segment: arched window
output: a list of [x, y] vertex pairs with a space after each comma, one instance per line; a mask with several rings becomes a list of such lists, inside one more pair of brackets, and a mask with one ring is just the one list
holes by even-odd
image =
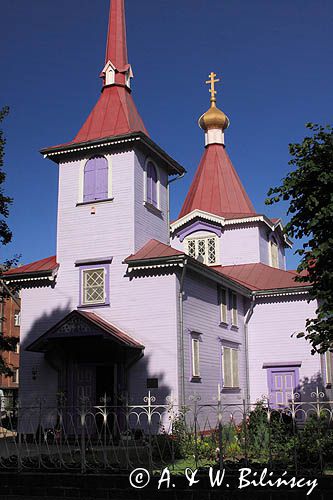
[[279, 262], [278, 249], [278, 245], [276, 239], [273, 237], [271, 237], [270, 244], [270, 252], [271, 266], [277, 268], [279, 268]]
[[156, 207], [158, 206], [158, 195], [157, 191], [158, 187], [158, 180], [156, 168], [152, 162], [148, 162], [147, 167], [147, 202], [151, 204]]
[[218, 251], [218, 246], [217, 241], [215, 234], [206, 234], [200, 233], [196, 236], [188, 236], [185, 241], [185, 250], [188, 255], [200, 261], [207, 265], [216, 265], [218, 261], [217, 255]]
[[108, 197], [108, 163], [106, 158], [102, 156], [97, 156], [88, 160], [85, 166], [84, 171], [84, 178], [83, 201], [86, 202], [98, 200], [107, 199]]

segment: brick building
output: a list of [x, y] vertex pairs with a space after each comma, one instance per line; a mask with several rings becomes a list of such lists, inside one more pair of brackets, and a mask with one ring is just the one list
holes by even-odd
[[[0, 332], [6, 336], [19, 338], [20, 334], [20, 299], [18, 295], [14, 298], [7, 298], [3, 300], [0, 300], [0, 318], [4, 318], [0, 323]], [[2, 392], [5, 397], [11, 400], [16, 400], [18, 394], [19, 380], [19, 343], [18, 343], [14, 352], [5, 352], [1, 353], [8, 365], [13, 369], [14, 373], [13, 377], [5, 377], [4, 375], [0, 375], [0, 395], [2, 390]]]

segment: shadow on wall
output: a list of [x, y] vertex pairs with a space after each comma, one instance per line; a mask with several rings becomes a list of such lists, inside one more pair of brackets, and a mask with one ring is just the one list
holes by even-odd
[[[46, 312], [35, 320], [28, 331], [24, 332], [24, 336], [21, 340], [20, 369], [20, 379], [19, 396], [21, 404], [28, 405], [33, 404], [37, 399], [46, 395], [51, 396], [53, 380], [50, 370], [54, 370], [47, 361], [44, 353], [38, 353], [27, 351], [27, 347], [47, 332], [53, 326], [63, 319], [71, 310], [68, 302], [66, 306], [56, 308], [48, 314]], [[56, 396], [57, 388], [56, 388], [54, 396]]]
[[326, 391], [326, 387], [323, 379], [320, 373], [318, 373], [310, 378], [308, 377], [304, 377], [297, 387], [296, 391], [300, 396], [299, 400], [306, 402], [314, 403], [318, 400], [322, 402], [330, 400], [330, 394]]
[[146, 404], [144, 398], [148, 395], [148, 391], [156, 399], [152, 404], [156, 405], [160, 404], [163, 405], [167, 403], [167, 398], [174, 395], [171, 394], [171, 387], [164, 382], [166, 367], [164, 372], [162, 362], [161, 365], [162, 370], [159, 371], [153, 370], [149, 367], [150, 363], [150, 355], [144, 356], [130, 368], [128, 377], [129, 401], [130, 405], [136, 404], [141, 405]]

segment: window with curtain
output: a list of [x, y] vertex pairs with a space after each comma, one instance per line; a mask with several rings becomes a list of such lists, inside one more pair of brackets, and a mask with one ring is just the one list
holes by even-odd
[[238, 349], [234, 348], [227, 347], [223, 346], [223, 357], [222, 361], [223, 369], [223, 387], [228, 388], [239, 388], [239, 384], [238, 361]]
[[198, 337], [192, 337], [192, 378], [199, 378], [200, 376], [200, 341]]
[[220, 288], [219, 290], [219, 294], [220, 314], [220, 322], [223, 323], [228, 323], [228, 319], [227, 302], [227, 293], [225, 288]]
[[106, 158], [102, 156], [97, 156], [88, 160], [85, 166], [84, 171], [84, 178], [83, 201], [86, 202], [107, 199], [108, 197], [108, 162]]
[[152, 162], [148, 162], [147, 167], [147, 202], [156, 207], [158, 206], [158, 179], [157, 172], [156, 168]]
[[238, 311], [237, 298], [237, 294], [233, 292], [231, 292], [231, 297], [230, 295], [231, 301], [231, 314], [232, 326], [238, 326]]
[[273, 236], [270, 241], [270, 250], [271, 266], [275, 268], [279, 268], [278, 246], [276, 239]]

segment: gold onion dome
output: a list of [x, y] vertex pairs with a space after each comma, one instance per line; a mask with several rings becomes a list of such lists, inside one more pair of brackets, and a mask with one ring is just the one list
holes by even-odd
[[209, 76], [210, 80], [205, 83], [212, 85], [211, 86], [210, 90], [211, 96], [211, 105], [210, 109], [199, 118], [199, 126], [205, 131], [212, 129], [222, 129], [223, 132], [228, 127], [230, 123], [229, 119], [225, 113], [216, 107], [216, 96], [215, 83], [220, 81], [219, 79], [215, 79], [216, 74], [212, 72]]

